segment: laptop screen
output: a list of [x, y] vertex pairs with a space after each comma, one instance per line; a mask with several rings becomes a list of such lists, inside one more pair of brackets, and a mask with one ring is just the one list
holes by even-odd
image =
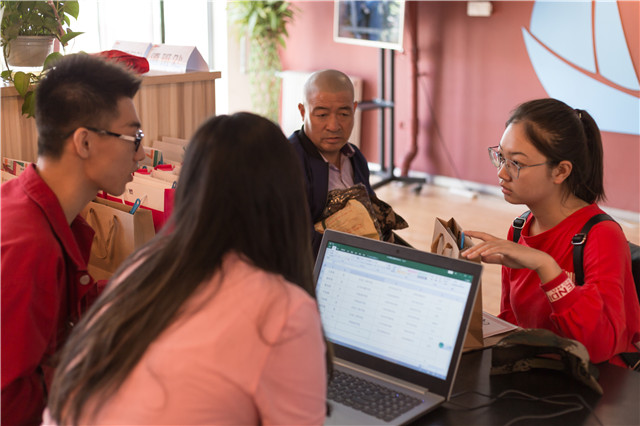
[[449, 376], [453, 358], [459, 351], [467, 327], [469, 310], [474, 298], [481, 266], [373, 240], [327, 231], [316, 264], [316, 293], [325, 334], [332, 343], [444, 380]]

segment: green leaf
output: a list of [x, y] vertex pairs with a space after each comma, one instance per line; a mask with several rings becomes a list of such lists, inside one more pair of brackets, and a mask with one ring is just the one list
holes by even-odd
[[13, 77], [14, 85], [20, 96], [25, 97], [30, 84], [30, 79], [28, 75], [21, 71], [17, 71]]
[[270, 14], [270, 26], [273, 31], [276, 31], [278, 27], [278, 15], [272, 11]]
[[22, 114], [27, 116], [28, 117], [34, 117], [35, 115], [35, 100], [34, 91], [31, 91], [26, 94], [22, 107]]
[[82, 32], [69, 32], [60, 37], [60, 41], [63, 46], [66, 46], [70, 40], [84, 33]]
[[77, 1], [65, 1], [64, 4], [64, 13], [68, 14], [72, 16], [76, 19], [78, 18], [79, 12], [79, 2]]
[[59, 22], [53, 17], [46, 17], [43, 22], [42, 26], [43, 27], [38, 30], [41, 34], [48, 33], [56, 35], [60, 35]]
[[43, 70], [49, 69], [50, 68], [54, 65], [56, 61], [63, 57], [63, 55], [59, 52], [53, 52], [47, 56], [43, 65]]
[[14, 39], [19, 35], [20, 31], [20, 24], [21, 23], [18, 22], [14, 23], [10, 26], [3, 29], [2, 35], [4, 39], [8, 41]]
[[12, 75], [12, 71], [10, 70], [4, 70], [6, 71], [2, 71], [2, 74], [1, 72], [0, 77], [4, 80], [9, 80], [10, 82]]
[[251, 14], [253, 15], [250, 15], [247, 25], [247, 30], [249, 34], [254, 35], [254, 29], [256, 25], [256, 22], [258, 18], [259, 17], [255, 14]]

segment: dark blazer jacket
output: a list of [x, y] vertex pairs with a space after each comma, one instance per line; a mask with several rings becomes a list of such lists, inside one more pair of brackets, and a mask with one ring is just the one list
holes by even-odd
[[[300, 160], [305, 180], [305, 184], [307, 195], [307, 200], [311, 216], [312, 224], [316, 223], [319, 219], [324, 209], [327, 200], [329, 175], [329, 167], [315, 146], [301, 128], [300, 130], [296, 130], [289, 138]], [[361, 183], [365, 185], [369, 193], [373, 195], [374, 193], [369, 181], [370, 173], [367, 161], [361, 151], [355, 145], [350, 144], [356, 153], [350, 158], [354, 175], [354, 184]], [[322, 238], [322, 235], [314, 231], [312, 237], [314, 256], [316, 255]]]

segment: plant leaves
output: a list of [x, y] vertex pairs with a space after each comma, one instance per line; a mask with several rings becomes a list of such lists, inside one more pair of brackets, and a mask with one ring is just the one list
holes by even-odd
[[53, 52], [47, 56], [43, 65], [43, 70], [49, 69], [50, 68], [54, 65], [56, 61], [63, 57], [63, 55], [59, 52]]
[[257, 22], [258, 16], [255, 14], [251, 14], [249, 17], [247, 25], [247, 30], [250, 35], [255, 35], [254, 33], [254, 29], [256, 25], [256, 20]]
[[17, 91], [23, 98], [25, 97], [30, 84], [30, 77], [22, 71], [15, 72], [13, 79], [14, 85]]
[[66, 1], [65, 0], [63, 8], [64, 6], [63, 12], [72, 16], [76, 19], [78, 18], [79, 12], [79, 2], [77, 1]]
[[273, 11], [271, 11], [270, 16], [270, 27], [272, 31], [276, 31], [278, 27], [279, 21], [277, 13], [276, 13]]
[[20, 31], [20, 25], [17, 21], [9, 26], [3, 29], [2, 34], [3, 38], [8, 42], [10, 40], [14, 39], [19, 35]]
[[67, 33], [63, 35], [60, 37], [60, 41], [63, 46], [66, 46], [70, 40], [84, 33], [82, 32], [67, 32]]
[[34, 117], [35, 115], [35, 95], [34, 97], [35, 91], [31, 91], [26, 94], [22, 107], [22, 114], [27, 116], [28, 117]]
[[70, 24], [70, 17], [77, 19], [79, 12], [79, 2], [75, 1], [1, 1], [4, 8], [2, 19], [2, 43], [4, 44], [13, 39], [19, 35], [54, 35], [57, 37], [62, 37], [64, 33], [62, 26], [66, 24], [67, 28]]
[[60, 35], [61, 28], [58, 21], [53, 17], [47, 17], [45, 18], [41, 28], [37, 29], [39, 34], [45, 34], [49, 33], [58, 36]]

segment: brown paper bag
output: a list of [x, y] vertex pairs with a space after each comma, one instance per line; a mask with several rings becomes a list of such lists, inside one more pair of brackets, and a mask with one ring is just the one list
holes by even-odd
[[13, 179], [17, 178], [18, 176], [12, 174], [4, 170], [2, 170], [1, 173], [1, 183], [3, 183]]
[[132, 207], [120, 203], [100, 198], [96, 198], [85, 207], [81, 213], [95, 232], [88, 268], [90, 274], [97, 280], [109, 279], [124, 260], [137, 249], [154, 237], [155, 233], [152, 214], [150, 210], [138, 208], [134, 214], [129, 213]]
[[334, 213], [330, 216], [318, 222], [314, 225], [314, 229], [318, 232], [323, 233], [325, 229], [331, 229], [379, 240], [379, 234], [374, 222], [365, 206], [360, 201], [353, 199], [349, 199], [343, 208]]
[[[464, 249], [471, 247], [473, 244], [470, 238], [464, 238], [463, 249], [460, 249], [462, 227], [452, 218], [447, 221], [436, 217], [431, 248], [431, 252], [453, 258], [460, 258], [460, 252]], [[483, 343], [482, 298], [481, 285], [474, 305], [468, 331], [465, 340], [463, 350], [479, 349], [484, 347]]]

